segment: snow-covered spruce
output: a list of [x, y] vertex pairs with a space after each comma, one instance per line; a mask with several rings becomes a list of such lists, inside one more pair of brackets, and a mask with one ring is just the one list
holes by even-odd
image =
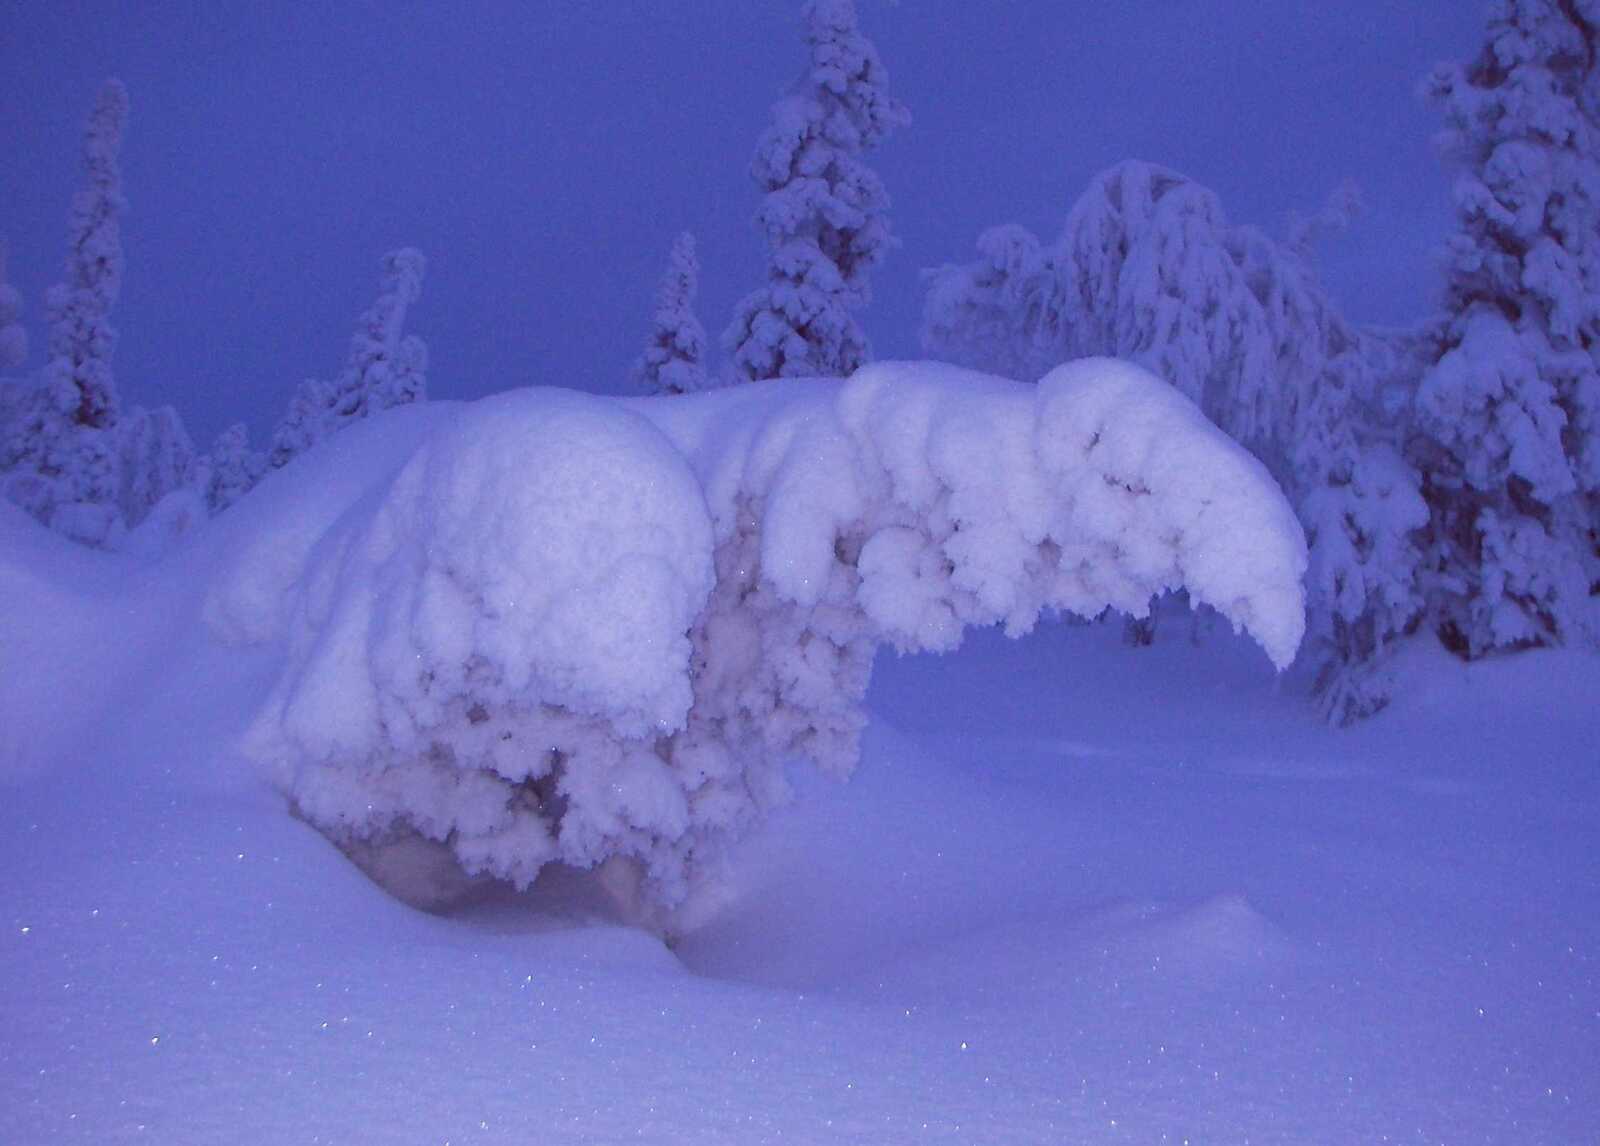
[[113, 544], [124, 524], [117, 513], [119, 463], [115, 431], [121, 406], [110, 364], [118, 336], [108, 319], [120, 292], [123, 262], [119, 220], [125, 206], [118, 158], [129, 107], [126, 86], [112, 78], [101, 87], [84, 132], [82, 155], [87, 185], [74, 195], [69, 213], [66, 279], [50, 288], [45, 299], [49, 322], [48, 361], [39, 377], [14, 393], [4, 425], [0, 425], [0, 468], [5, 496], [42, 522], [77, 540], [97, 545]]
[[[66, 279], [50, 289], [46, 301], [50, 324], [49, 361], [35, 377], [0, 381], [0, 494], [58, 532], [88, 544], [116, 549], [169, 496], [186, 503], [195, 465], [194, 447], [173, 407], [123, 409], [111, 366], [118, 335], [109, 320], [121, 288], [124, 261], [119, 222], [125, 208], [119, 156], [130, 104], [125, 86], [115, 78], [102, 85], [85, 129], [82, 155], [87, 185], [74, 195], [69, 213]], [[20, 327], [0, 328], [0, 361], [14, 352]], [[7, 291], [0, 271], [0, 327], [7, 321]], [[179, 507], [176, 501], [164, 514], [170, 524]], [[148, 546], [153, 538], [147, 535], [136, 547]], [[194, 518], [189, 506], [179, 516]]]
[[360, 419], [389, 408], [426, 399], [427, 348], [421, 337], [403, 332], [409, 307], [420, 299], [426, 264], [424, 254], [413, 248], [402, 248], [383, 256], [380, 296], [357, 322], [345, 366], [333, 383], [309, 378], [298, 387], [285, 416], [275, 428], [268, 460], [272, 467], [279, 468], [327, 436]]
[[1141, 614], [1153, 595], [1181, 587], [1249, 631], [1280, 668], [1293, 657], [1303, 631], [1304, 541], [1292, 513], [1262, 466], [1208, 423], [1187, 400], [1134, 365], [1095, 359], [1063, 367], [1034, 387], [932, 364], [877, 364], [841, 381], [771, 382], [676, 399], [612, 400], [557, 390], [522, 390], [463, 407], [422, 407], [339, 436], [267, 482], [222, 521], [238, 540], [206, 607], [214, 630], [231, 639], [287, 642], [286, 669], [247, 737], [246, 754], [270, 766], [301, 816], [347, 846], [420, 837], [446, 844], [463, 869], [526, 885], [550, 862], [636, 871], [643, 900], [664, 908], [682, 899], [702, 860], [787, 796], [784, 763], [801, 758], [842, 777], [854, 766], [874, 648], [952, 650], [967, 626], [999, 624], [1018, 636], [1053, 609], [1093, 616], [1110, 607]]
[[266, 454], [250, 446], [247, 426], [243, 423], [235, 423], [221, 432], [202, 461], [203, 471], [200, 482], [209, 512], [214, 514], [226, 509], [246, 494], [266, 474], [268, 463]]
[[693, 233], [683, 232], [675, 240], [670, 252], [668, 269], [658, 289], [649, 342], [630, 372], [634, 385], [647, 394], [672, 395], [697, 392], [707, 387], [705, 333], [694, 308], [700, 270]]
[[1466, 65], [1441, 65], [1430, 78], [1428, 92], [1447, 120], [1442, 148], [1459, 167], [1454, 192], [1459, 228], [1447, 247], [1446, 321], [1435, 357], [1418, 390], [1415, 454], [1426, 477], [1430, 511], [1429, 604], [1440, 635], [1451, 648], [1470, 658], [1499, 648], [1600, 639], [1591, 585], [1600, 580], [1595, 544], [1600, 534], [1600, 148], [1595, 42], [1600, 33], [1600, 6], [1589, 0], [1506, 0], [1491, 13], [1486, 44]]
[[893, 129], [909, 122], [908, 110], [888, 93], [888, 75], [872, 42], [859, 31], [853, 0], [807, 0], [803, 13], [810, 58], [808, 72], [772, 110], [772, 123], [760, 139], [750, 172], [765, 195], [757, 218], [770, 250], [766, 283], [740, 301], [722, 340], [735, 381], [850, 374], [871, 357], [866, 337], [852, 312], [870, 301], [868, 274], [893, 245], [887, 218], [889, 198], [879, 177], [861, 158]]

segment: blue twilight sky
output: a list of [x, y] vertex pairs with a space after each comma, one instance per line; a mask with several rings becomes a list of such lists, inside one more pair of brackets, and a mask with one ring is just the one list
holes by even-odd
[[[302, 377], [337, 371], [353, 321], [374, 296], [381, 253], [414, 244], [430, 257], [428, 280], [409, 327], [429, 342], [434, 397], [470, 397], [534, 382], [619, 393], [645, 336], [651, 299], [674, 234], [695, 231], [704, 269], [699, 311], [713, 340], [764, 265], [747, 165], [771, 103], [804, 69], [797, 0], [576, 0], [268, 3], [0, 0], [0, 227], [11, 246], [10, 280], [24, 292], [36, 365], [44, 350], [40, 294], [60, 274], [67, 202], [79, 179], [79, 131], [100, 80], [114, 74], [129, 84], [133, 110], [124, 150], [126, 271], [116, 374], [127, 402], [178, 404], [199, 445], [241, 417], [260, 441]], [[858, 0], [861, 16], [915, 122], [876, 153], [903, 245], [875, 277], [876, 301], [863, 318], [880, 356], [915, 355], [922, 267], [968, 258], [980, 229], [1015, 220], [1050, 238], [1093, 173], [1127, 157], [1166, 163], [1216, 190], [1231, 218], [1279, 231], [1286, 211], [1313, 208], [1346, 176], [1362, 185], [1368, 214], [1323, 253], [1328, 283], [1355, 318], [1400, 323], [1424, 314], [1436, 289], [1432, 254], [1448, 229], [1448, 183], [1430, 148], [1437, 120], [1415, 97], [1416, 84], [1436, 60], [1469, 55], [1481, 37], [1482, 9], [1474, 0]]]

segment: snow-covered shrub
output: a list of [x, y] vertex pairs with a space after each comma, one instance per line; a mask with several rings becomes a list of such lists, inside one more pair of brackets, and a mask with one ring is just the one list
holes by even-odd
[[1600, 578], [1594, 550], [1600, 502], [1600, 106], [1594, 44], [1600, 33], [1600, 7], [1591, 0], [1503, 0], [1491, 14], [1486, 45], [1472, 62], [1436, 68], [1427, 89], [1446, 119], [1442, 150], [1459, 166], [1454, 195], [1460, 229], [1448, 246], [1447, 325], [1417, 398], [1419, 436], [1412, 448], [1426, 475], [1430, 509], [1430, 609], [1446, 643], [1467, 657], [1504, 647], [1594, 639], [1598, 630], [1590, 587]]
[[700, 271], [693, 234], [684, 231], [675, 241], [670, 253], [668, 270], [658, 289], [649, 344], [632, 369], [633, 383], [645, 393], [668, 395], [692, 393], [706, 388], [705, 332], [693, 309]]
[[[248, 738], [248, 754], [270, 765], [301, 815], [342, 843], [422, 836], [446, 844], [465, 870], [527, 884], [550, 861], [585, 868], [620, 862], [642, 872], [641, 895], [658, 906], [679, 902], [704, 857], [786, 796], [785, 763], [803, 759], [841, 776], [853, 767], [874, 648], [951, 650], [969, 625], [1002, 624], [1016, 636], [1049, 612], [1145, 611], [1153, 595], [1179, 587], [1250, 631], [1280, 667], [1293, 657], [1303, 631], [1304, 538], [1268, 474], [1170, 388], [1129, 364], [1098, 360], [1063, 367], [1034, 388], [932, 364], [877, 364], [839, 381], [772, 382], [674, 399], [619, 401], [554, 390], [521, 391], [395, 424], [394, 448], [378, 453], [387, 418], [350, 445], [351, 455], [287, 469], [229, 516], [244, 542], [206, 607], [224, 635], [288, 641], [287, 668]], [[305, 511], [331, 474], [349, 483], [336, 501]], [[371, 477], [363, 487], [349, 475], [365, 456]]]
[[741, 301], [723, 339], [736, 380], [848, 375], [869, 358], [867, 338], [851, 312], [869, 302], [868, 272], [883, 258], [892, 242], [886, 215], [889, 199], [880, 179], [860, 158], [894, 128], [910, 122], [905, 107], [888, 94], [888, 75], [873, 44], [859, 31], [853, 0], [807, 0], [803, 12], [811, 63], [807, 74], [772, 110], [772, 123], [761, 139], [750, 171], [765, 195], [757, 218], [770, 250], [767, 283]]
[[408, 308], [420, 298], [426, 262], [421, 252], [405, 247], [383, 256], [380, 298], [359, 318], [344, 369], [332, 383], [316, 379], [305, 380], [292, 398], [288, 412], [275, 429], [268, 463], [276, 469], [328, 436], [355, 421], [389, 408], [426, 399], [427, 349], [420, 337], [403, 333]]

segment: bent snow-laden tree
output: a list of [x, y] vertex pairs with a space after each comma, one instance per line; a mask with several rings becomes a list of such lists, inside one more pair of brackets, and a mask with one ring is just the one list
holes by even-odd
[[247, 754], [271, 767], [301, 815], [351, 850], [430, 840], [465, 870], [526, 885], [549, 863], [633, 870], [644, 904], [679, 903], [705, 859], [787, 795], [784, 764], [799, 758], [839, 776], [853, 768], [874, 649], [951, 650], [968, 626], [999, 624], [1018, 636], [1052, 612], [1145, 611], [1153, 595], [1181, 587], [1250, 632], [1280, 668], [1294, 656], [1303, 631], [1304, 537], [1268, 473], [1169, 387], [1134, 366], [1103, 359], [1062, 367], [1035, 388], [934, 364], [876, 364], [846, 382], [766, 383], [676, 399], [620, 402], [558, 390], [528, 390], [367, 428], [358, 446], [385, 449], [376, 487], [353, 488], [348, 468], [310, 458], [284, 475], [314, 491], [347, 483], [316, 524], [305, 498], [275, 499], [279, 520], [254, 520], [206, 606], [214, 627], [229, 639], [287, 641], [286, 670], [248, 737]]
[[889, 200], [880, 178], [860, 158], [896, 127], [910, 122], [906, 108], [888, 94], [888, 75], [872, 42], [859, 32], [853, 0], [808, 0], [803, 12], [811, 67], [795, 89], [772, 108], [772, 123], [761, 139], [750, 171], [765, 194], [757, 219], [770, 249], [767, 283], [741, 301], [723, 339], [735, 379], [742, 381], [788, 377], [848, 375], [869, 358], [867, 339], [852, 312], [869, 302], [868, 272], [881, 261], [892, 243], [886, 215]]
[[275, 429], [268, 461], [273, 468], [280, 467], [324, 438], [353, 422], [385, 409], [426, 399], [427, 348], [420, 337], [403, 333], [408, 308], [420, 299], [426, 261], [420, 250], [404, 248], [383, 256], [380, 297], [359, 319], [344, 369], [332, 383], [310, 378], [299, 386], [284, 418]]
[[1600, 70], [1595, 59], [1600, 7], [1594, 0], [1503, 0], [1491, 17], [1486, 45], [1470, 64], [1441, 66], [1430, 79], [1429, 93], [1445, 115], [1444, 151], [1461, 166], [1454, 192], [1460, 229], [1448, 246], [1447, 321], [1435, 360], [1417, 392], [1418, 435], [1412, 447], [1428, 480], [1430, 607], [1445, 643], [1469, 658], [1502, 647], [1594, 640], [1597, 632], [1591, 588], [1600, 573], [1594, 550], [1600, 506]]
[[1345, 322], [1319, 285], [1305, 248], [1325, 216], [1347, 216], [1352, 195], [1343, 189], [1325, 215], [1301, 225], [1287, 247], [1255, 228], [1230, 224], [1213, 193], [1174, 171], [1131, 160], [1102, 173], [1072, 207], [1058, 241], [1046, 246], [1019, 225], [995, 227], [980, 236], [978, 260], [929, 272], [923, 331], [924, 348], [938, 357], [1024, 380], [1035, 380], [1064, 360], [1099, 354], [1125, 357], [1153, 371], [1198, 404], [1212, 421], [1265, 462], [1296, 503], [1312, 544], [1311, 623], [1324, 663], [1320, 690], [1330, 716], [1341, 720], [1381, 707], [1386, 698], [1382, 664], [1389, 643], [1411, 624], [1421, 605], [1415, 581], [1419, 559], [1412, 533], [1426, 522], [1416, 476], [1400, 454], [1401, 434], [1384, 388], [1399, 371], [1396, 347]]

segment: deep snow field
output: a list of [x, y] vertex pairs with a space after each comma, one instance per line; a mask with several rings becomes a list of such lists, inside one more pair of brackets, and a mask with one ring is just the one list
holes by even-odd
[[1017, 642], [985, 629], [945, 657], [878, 654], [862, 763], [844, 784], [797, 770], [798, 796], [729, 857], [722, 896], [698, 905], [674, 947], [621, 923], [602, 901], [570, 881], [434, 917], [403, 906], [372, 884], [235, 755], [239, 738], [272, 687], [282, 651], [221, 646], [200, 622], [200, 588], [182, 551], [162, 564], [77, 550], [0, 509], [0, 1143], [1051, 1143], [1593, 1143], [1600, 1135], [1600, 660], [1576, 653], [1531, 653], [1469, 667], [1421, 644], [1406, 654], [1400, 701], [1365, 725], [1330, 731], [1313, 716], [1303, 668], [1277, 676], [1261, 650], [1217, 624], [1194, 641], [1188, 614], [1169, 609], [1153, 649], [1126, 648], [1119, 624], [1050, 624]]

